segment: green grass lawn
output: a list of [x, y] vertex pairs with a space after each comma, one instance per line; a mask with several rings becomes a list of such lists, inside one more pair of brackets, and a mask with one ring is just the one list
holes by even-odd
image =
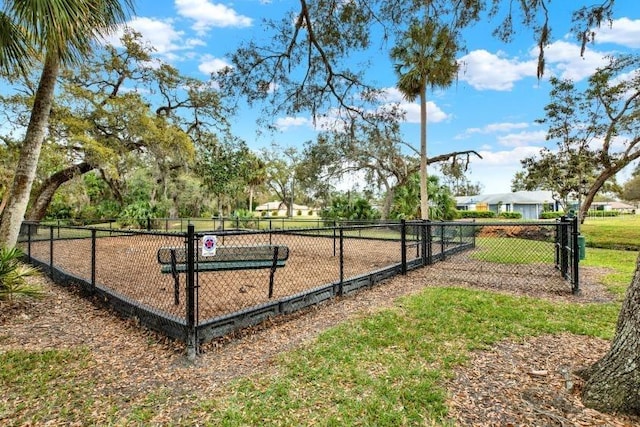
[[452, 375], [452, 368], [466, 360], [470, 350], [488, 348], [499, 340], [507, 338], [517, 339], [549, 333], [568, 332], [611, 339], [619, 308], [618, 304], [556, 304], [531, 298], [513, 297], [472, 290], [451, 288], [429, 288], [417, 295], [399, 300], [394, 307], [361, 320], [349, 322], [325, 332], [313, 343], [284, 355], [277, 363], [277, 375], [260, 375], [235, 381], [211, 397], [192, 391], [189, 397], [160, 386], [143, 396], [131, 396], [126, 399], [102, 395], [84, 369], [95, 363], [85, 349], [53, 350], [38, 353], [19, 351], [0, 354], [0, 363], [3, 367], [0, 379], [6, 400], [0, 400], [0, 416], [6, 417], [16, 410], [22, 415], [10, 421], [19, 424], [57, 419], [65, 422], [82, 421], [85, 425], [98, 422], [94, 411], [111, 414], [109, 421], [133, 425], [150, 419], [173, 401], [185, 399], [190, 403], [185, 407], [183, 400], [180, 425], [223, 425], [377, 425], [381, 426], [420, 425], [445, 421], [446, 415], [444, 380]]
[[554, 262], [554, 243], [517, 238], [489, 237], [483, 237], [481, 238], [476, 238], [476, 247], [480, 250], [472, 254], [472, 258], [479, 260], [504, 264], [552, 263]]
[[581, 234], [585, 235], [587, 247], [594, 247], [612, 249], [633, 250], [637, 251], [640, 250], [640, 215], [626, 215], [622, 216], [605, 218], [586, 218], [585, 223], [580, 226]]

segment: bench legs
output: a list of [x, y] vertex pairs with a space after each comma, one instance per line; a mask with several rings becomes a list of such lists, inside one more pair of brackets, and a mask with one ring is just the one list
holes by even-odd
[[179, 274], [176, 267], [177, 262], [175, 249], [170, 249], [171, 267], [171, 273], [174, 280], [174, 304], [179, 306], [179, 286], [180, 288]]
[[268, 298], [271, 299], [273, 294], [274, 280], [274, 275], [277, 268], [278, 256], [278, 252], [279, 248], [280, 247], [276, 246], [274, 247], [273, 262], [270, 271], [270, 276], [269, 287]]

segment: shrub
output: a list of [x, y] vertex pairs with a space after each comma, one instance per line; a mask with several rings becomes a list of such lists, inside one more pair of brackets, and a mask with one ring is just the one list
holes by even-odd
[[0, 251], [0, 300], [7, 301], [11, 303], [18, 298], [26, 298], [28, 297], [35, 298], [43, 296], [43, 291], [39, 286], [27, 282], [26, 277], [38, 275], [39, 271], [36, 268], [20, 263], [20, 258], [23, 254], [16, 248], [8, 249], [3, 247]]
[[459, 217], [464, 219], [471, 218], [495, 218], [495, 212], [491, 211], [483, 211], [465, 210], [461, 210], [456, 212], [461, 216]]
[[601, 210], [589, 210], [587, 214], [588, 217], [614, 217], [619, 216], [619, 212], [618, 211], [608, 210], [609, 211]]
[[501, 218], [508, 219], [520, 219], [522, 218], [522, 214], [519, 212], [503, 212], [499, 214], [500, 219]]
[[136, 226], [142, 229], [147, 226], [147, 219], [155, 216], [155, 212], [148, 202], [137, 202], [127, 206], [121, 213], [118, 218], [118, 223], [123, 227]]
[[565, 213], [564, 212], [560, 212], [546, 211], [547, 212], [542, 212], [540, 215], [540, 219], [552, 219], [559, 218], [565, 215]]

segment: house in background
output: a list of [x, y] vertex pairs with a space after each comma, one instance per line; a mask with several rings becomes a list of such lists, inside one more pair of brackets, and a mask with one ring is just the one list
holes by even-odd
[[522, 215], [522, 219], [534, 220], [539, 218], [541, 213], [546, 210], [558, 211], [558, 203], [553, 199], [551, 191], [520, 191], [516, 192], [491, 194], [483, 194], [471, 196], [455, 196], [457, 210], [493, 211], [498, 215], [503, 212], [518, 212]]
[[[285, 217], [289, 216], [289, 208], [286, 203], [277, 201], [267, 202], [256, 207], [255, 210], [259, 216], [272, 216]], [[307, 206], [303, 205], [298, 205], [294, 203], [293, 206], [293, 217], [312, 218], [316, 218], [318, 215], [318, 211]]]
[[635, 206], [621, 202], [617, 201], [607, 201], [605, 202], [592, 202], [590, 209], [594, 210], [613, 211], [626, 214], [634, 214], [637, 212]]

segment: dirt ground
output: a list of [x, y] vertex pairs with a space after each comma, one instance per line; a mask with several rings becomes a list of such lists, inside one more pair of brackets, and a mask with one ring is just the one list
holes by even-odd
[[[64, 288], [54, 285], [46, 278], [38, 279], [46, 289], [47, 297], [40, 301], [2, 309], [0, 351], [16, 348], [37, 350], [86, 346], [97, 362], [93, 375], [97, 378], [118, 376], [122, 394], [139, 395], [162, 384], [169, 388], [198, 390], [200, 394], [212, 392], [232, 379], [274, 369], [272, 361], [279, 354], [313, 340], [319, 333], [346, 320], [365, 316], [390, 306], [397, 297], [414, 293], [433, 285], [460, 286], [575, 303], [610, 301], [611, 297], [598, 282], [604, 271], [582, 268], [582, 294], [575, 296], [570, 294], [570, 285], [558, 278], [505, 271], [508, 277], [496, 281], [496, 271], [492, 270], [493, 280], [479, 275], [477, 281], [468, 280], [469, 269], [476, 268], [462, 256], [457, 264], [466, 275], [456, 277], [451, 261], [416, 270], [404, 276], [394, 278], [374, 288], [332, 301], [294, 315], [286, 316], [208, 345], [193, 365], [185, 363], [184, 350], [181, 345], [168, 341], [127, 321], [122, 320]], [[453, 424], [463, 426], [625, 426], [640, 425], [640, 420], [603, 414], [583, 407], [578, 396], [581, 382], [570, 372], [592, 363], [606, 353], [608, 341], [568, 334], [532, 338], [521, 342], [504, 341], [487, 351], [475, 352], [465, 366], [457, 368], [455, 376], [448, 384], [450, 416]], [[167, 415], [180, 409], [167, 404]]]
[[[108, 289], [163, 313], [182, 318], [186, 312], [184, 295], [180, 295], [178, 305], [174, 299], [174, 281], [171, 274], [162, 274], [156, 257], [160, 247], [184, 247], [183, 238], [174, 238], [167, 236], [136, 235], [96, 239], [96, 259], [95, 280], [98, 286]], [[289, 256], [285, 267], [277, 269], [274, 279], [273, 299], [289, 296], [326, 284], [337, 282], [340, 278], [338, 248], [334, 248], [334, 239], [274, 234], [269, 241], [268, 235], [228, 236], [218, 242], [227, 246], [236, 245], [277, 244], [289, 247]], [[205, 320], [268, 302], [269, 269], [204, 272], [198, 273], [199, 311], [200, 319]], [[351, 277], [398, 263], [401, 257], [399, 242], [358, 239], [347, 239], [344, 245], [344, 277]], [[55, 240], [53, 262], [56, 267], [90, 282], [91, 278], [91, 239]], [[49, 262], [49, 241], [32, 243], [31, 256]], [[180, 289], [184, 287], [185, 275], [181, 274]]]

